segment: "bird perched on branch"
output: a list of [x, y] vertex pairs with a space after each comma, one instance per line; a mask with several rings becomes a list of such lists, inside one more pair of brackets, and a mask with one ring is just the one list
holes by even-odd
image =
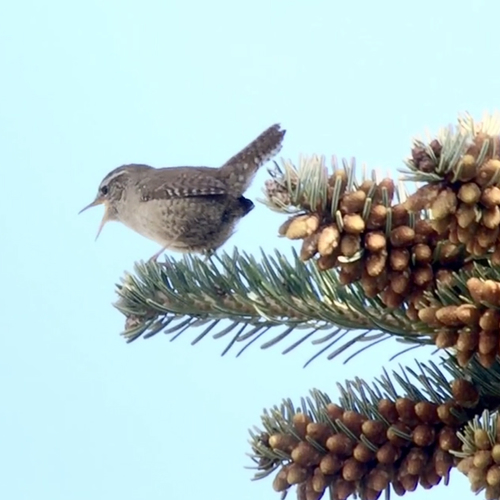
[[160, 244], [162, 248], [150, 260], [155, 260], [166, 250], [211, 254], [226, 242], [233, 233], [237, 222], [254, 208], [253, 202], [243, 196], [258, 169], [276, 155], [281, 149], [285, 131], [277, 123], [267, 129], [248, 145], [219, 168], [201, 167], [178, 167], [156, 168], [140, 164], [124, 165], [113, 170], [100, 182], [96, 199], [80, 211], [102, 204], [106, 206], [96, 239], [107, 221], [118, 221], [142, 235]]

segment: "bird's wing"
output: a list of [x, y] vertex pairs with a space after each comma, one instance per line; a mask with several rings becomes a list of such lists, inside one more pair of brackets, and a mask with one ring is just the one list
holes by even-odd
[[170, 198], [179, 198], [203, 196], [214, 196], [227, 194], [227, 188], [225, 183], [217, 177], [217, 169], [213, 169], [208, 167], [168, 167], [170, 168], [156, 169], [154, 177], [154, 182], [150, 179], [140, 186], [142, 201]]

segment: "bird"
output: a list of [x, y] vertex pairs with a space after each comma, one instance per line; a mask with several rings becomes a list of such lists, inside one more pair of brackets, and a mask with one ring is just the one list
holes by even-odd
[[273, 158], [280, 152], [286, 131], [278, 124], [274, 124], [218, 168], [202, 166], [187, 166], [156, 168], [143, 164], [127, 164], [114, 169], [102, 179], [95, 199], [78, 213], [101, 204], [106, 208], [97, 233], [96, 240], [108, 221], [118, 221], [143, 236], [160, 244], [162, 248], [148, 260], [155, 261], [166, 250], [187, 253], [198, 253], [210, 256], [228, 240], [234, 232], [237, 223], [254, 208], [253, 202], [242, 195], [250, 185], [258, 169]]

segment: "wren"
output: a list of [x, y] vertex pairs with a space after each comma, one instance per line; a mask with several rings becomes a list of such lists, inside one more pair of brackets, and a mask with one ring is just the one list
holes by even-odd
[[259, 168], [274, 157], [281, 149], [285, 131], [277, 123], [267, 129], [248, 145], [219, 168], [201, 167], [178, 167], [156, 168], [140, 164], [123, 165], [113, 170], [100, 182], [96, 199], [79, 212], [104, 203], [105, 212], [99, 227], [96, 240], [107, 221], [118, 221], [145, 237], [161, 244], [161, 249], [150, 260], [155, 260], [166, 250], [210, 255], [226, 242], [234, 232], [237, 223], [254, 208], [253, 202], [243, 196]]

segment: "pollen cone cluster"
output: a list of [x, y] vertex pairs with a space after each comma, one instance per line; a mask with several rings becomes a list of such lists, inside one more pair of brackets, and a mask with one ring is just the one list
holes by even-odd
[[[301, 260], [315, 258], [320, 271], [336, 268], [341, 284], [359, 283], [368, 299], [379, 297], [387, 308], [403, 308], [410, 319], [416, 320], [420, 309], [428, 305], [427, 293], [435, 290], [438, 284], [449, 282], [456, 271], [470, 268], [474, 259], [489, 259], [492, 265], [500, 265], [500, 136], [483, 131], [480, 126], [467, 130], [463, 122], [455, 134], [442, 135], [427, 144], [417, 141], [407, 162], [412, 179], [424, 184], [408, 198], [397, 190], [392, 179], [355, 181], [353, 172], [336, 167], [326, 182], [326, 189], [316, 191], [314, 203], [306, 198], [307, 189], [298, 190], [302, 196], [287, 198], [283, 197], [287, 184], [282, 183], [277, 190], [276, 179], [268, 187], [268, 199], [277, 199], [279, 191], [283, 205], [290, 201], [303, 212], [289, 218], [278, 230], [281, 235], [293, 240], [302, 239]], [[296, 174], [290, 185], [297, 186], [299, 182]]]
[[341, 284], [360, 283], [366, 296], [370, 298], [379, 296], [387, 307], [396, 308], [406, 301], [408, 314], [415, 320], [417, 307], [423, 296], [423, 292], [433, 287], [436, 277], [444, 277], [461, 257], [458, 246], [450, 243], [439, 244], [436, 233], [430, 221], [415, 215], [402, 203], [393, 203], [396, 197], [394, 183], [389, 177], [378, 182], [367, 180], [358, 185], [348, 186], [346, 173], [342, 169], [333, 173], [329, 181], [327, 207], [320, 211], [293, 216], [282, 225], [279, 231], [281, 235], [291, 239], [302, 239], [301, 260], [308, 260], [317, 255], [317, 264], [320, 270], [337, 268]]
[[[444, 173], [443, 178], [440, 182], [426, 185], [407, 201], [406, 205], [412, 212], [430, 208], [432, 225], [441, 241], [447, 240], [452, 244], [464, 246], [466, 254], [475, 257], [479, 257], [492, 253], [491, 258], [494, 265], [500, 265], [500, 241], [499, 236], [500, 214], [500, 139], [497, 135], [493, 137], [481, 133], [476, 136], [464, 155]], [[429, 168], [439, 171], [439, 159], [440, 144], [435, 139], [431, 144], [431, 150], [436, 150], [436, 155], [433, 159], [429, 157], [429, 150], [422, 147], [415, 147], [412, 152], [411, 165], [415, 171], [428, 172]]]
[[500, 435], [498, 424], [498, 416], [493, 417], [497, 422], [487, 430], [480, 425], [479, 426], [477, 421], [467, 427], [467, 428], [460, 438], [463, 442], [462, 453], [455, 453], [461, 458], [457, 465], [457, 469], [468, 477], [471, 485], [471, 490], [477, 494], [484, 490], [484, 498], [487, 500], [500, 500]]
[[[376, 413], [381, 418], [371, 418], [356, 411], [346, 410], [335, 404], [328, 404], [322, 411], [327, 418], [320, 422], [315, 422], [306, 414], [298, 413], [293, 416], [289, 432], [279, 432], [260, 435], [254, 445], [254, 452], [260, 459], [260, 469], [269, 469], [272, 464], [281, 463], [273, 483], [274, 490], [284, 492], [294, 485], [298, 486], [299, 497], [308, 500], [319, 500], [328, 488], [334, 500], [344, 500], [355, 494], [363, 500], [374, 500], [379, 498], [384, 490], [392, 488], [399, 496], [420, 486], [425, 489], [431, 488], [447, 478], [451, 468], [455, 465], [455, 458], [449, 451], [462, 449], [456, 432], [462, 422], [457, 418], [455, 410], [473, 406], [478, 403], [478, 395], [468, 382], [460, 380], [453, 384], [454, 399], [441, 404], [402, 398], [396, 400], [380, 399]], [[279, 457], [272, 461], [271, 456]]]
[[458, 362], [461, 366], [465, 366], [475, 353], [479, 362], [486, 367], [490, 367], [495, 363], [496, 357], [500, 352], [500, 282], [490, 279], [482, 279], [475, 277], [471, 277], [465, 281], [465, 287], [457, 297], [457, 301], [461, 300], [461, 303], [446, 305], [439, 301], [438, 295], [432, 298], [429, 306], [422, 309], [418, 312], [419, 318], [424, 324], [432, 328], [435, 333], [435, 343], [438, 348], [455, 348]]

